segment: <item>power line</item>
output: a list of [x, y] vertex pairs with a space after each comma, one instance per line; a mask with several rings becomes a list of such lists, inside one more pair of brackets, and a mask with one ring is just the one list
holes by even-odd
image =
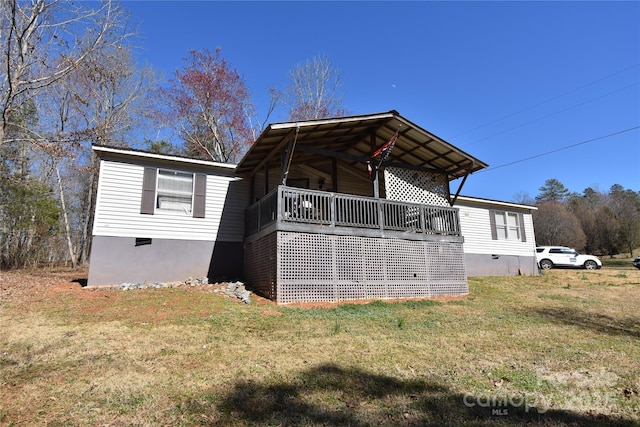
[[486, 169], [480, 170], [476, 174], [484, 172], [490, 171], [530, 160], [541, 157], [561, 151], [578, 146], [617, 135], [632, 131], [640, 128], [640, 125], [638, 125], [633, 127], [615, 132], [610, 134], [594, 138], [570, 145], [547, 152], [525, 158], [504, 164]]
[[637, 68], [640, 64], [636, 64], [626, 68], [617, 72], [605, 76], [588, 83], [542, 101], [535, 104], [516, 111], [484, 124], [478, 126], [462, 133], [450, 138], [453, 139], [465, 135], [474, 131], [498, 122], [534, 108], [572, 93], [594, 84], [632, 69]]
[[510, 128], [493, 134], [478, 140], [472, 142], [468, 144], [463, 145], [465, 148], [476, 143], [483, 141], [519, 128], [560, 113], [565, 112], [589, 103], [595, 101], [638, 85], [640, 82], [636, 82], [629, 85], [597, 97], [593, 98], [587, 100], [569, 107], [550, 113], [529, 121]]

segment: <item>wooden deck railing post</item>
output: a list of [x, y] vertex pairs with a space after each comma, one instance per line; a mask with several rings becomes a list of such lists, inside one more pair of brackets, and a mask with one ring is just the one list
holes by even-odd
[[285, 205], [283, 195], [283, 187], [282, 185], [278, 185], [277, 189], [276, 212], [276, 221], [278, 224], [282, 223], [283, 217], [283, 212], [285, 208]]
[[329, 206], [330, 224], [331, 228], [336, 226], [336, 214], [337, 210], [336, 205], [336, 196], [334, 192], [330, 193]]

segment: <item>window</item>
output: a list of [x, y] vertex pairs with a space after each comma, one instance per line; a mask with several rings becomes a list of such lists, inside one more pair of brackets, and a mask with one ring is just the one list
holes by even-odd
[[203, 174], [144, 167], [144, 172], [140, 214], [154, 215], [156, 211], [171, 212], [178, 212], [198, 218], [205, 218], [206, 186], [207, 176]]
[[517, 214], [513, 213], [503, 212], [497, 212], [496, 215], [496, 226], [498, 238], [500, 240], [520, 240], [518, 221]]
[[492, 237], [493, 240], [513, 240], [526, 242], [526, 238], [523, 221], [523, 214], [519, 213], [493, 210], [490, 213], [490, 217]]
[[576, 251], [572, 249], [568, 248], [552, 248], [549, 250], [549, 254], [556, 254], [575, 255], [576, 253]]
[[189, 214], [192, 212], [193, 187], [193, 174], [166, 170], [159, 170], [158, 174], [156, 204], [157, 209], [183, 212]]

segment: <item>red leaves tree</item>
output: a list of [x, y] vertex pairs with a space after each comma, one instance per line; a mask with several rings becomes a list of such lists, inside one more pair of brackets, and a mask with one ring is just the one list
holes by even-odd
[[253, 110], [244, 80], [221, 56], [219, 47], [213, 54], [209, 50], [199, 51], [192, 50], [186, 60], [187, 64], [183, 70], [175, 72], [175, 78], [170, 80], [167, 86], [159, 89], [160, 98], [165, 108], [160, 116], [178, 135], [185, 144], [183, 154], [192, 157], [223, 162], [236, 162], [252, 143], [253, 139], [249, 118]]

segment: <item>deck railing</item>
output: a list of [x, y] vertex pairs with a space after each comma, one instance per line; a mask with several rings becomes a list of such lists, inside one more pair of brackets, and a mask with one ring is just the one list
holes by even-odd
[[341, 227], [421, 233], [435, 235], [460, 236], [458, 210], [454, 208], [428, 205], [338, 193], [303, 189], [284, 186], [279, 186], [247, 209], [245, 217], [245, 233], [251, 235], [274, 223], [287, 224], [298, 223], [334, 227]]

